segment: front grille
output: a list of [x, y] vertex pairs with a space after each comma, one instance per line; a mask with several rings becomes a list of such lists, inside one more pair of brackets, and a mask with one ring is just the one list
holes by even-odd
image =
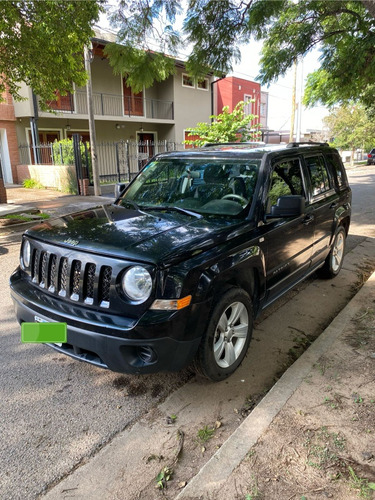
[[32, 252], [31, 269], [31, 278], [34, 283], [54, 294], [71, 299], [76, 302], [83, 302], [90, 305], [96, 304], [101, 307], [110, 308], [111, 285], [113, 272], [111, 266], [105, 265], [100, 266], [92, 262], [83, 262], [78, 259], [71, 260], [66, 257], [60, 256], [56, 253], [45, 251], [41, 251], [34, 248]]

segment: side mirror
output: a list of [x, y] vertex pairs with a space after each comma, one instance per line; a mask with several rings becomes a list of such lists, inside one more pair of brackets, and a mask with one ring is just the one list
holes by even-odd
[[277, 199], [277, 203], [271, 207], [271, 213], [266, 215], [269, 217], [279, 218], [277, 217], [297, 217], [301, 215], [305, 212], [305, 197], [298, 195], [285, 195], [287, 196], [282, 196]]
[[127, 185], [126, 183], [116, 183], [115, 185], [115, 189], [114, 191], [116, 200], [119, 197], [124, 190]]

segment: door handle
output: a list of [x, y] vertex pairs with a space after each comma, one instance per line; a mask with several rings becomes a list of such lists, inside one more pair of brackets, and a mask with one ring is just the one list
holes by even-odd
[[303, 219], [302, 223], [305, 225], [307, 225], [314, 221], [314, 216], [310, 215], [308, 215]]
[[334, 202], [328, 207], [331, 209], [333, 209], [337, 207], [337, 203], [335, 202]]

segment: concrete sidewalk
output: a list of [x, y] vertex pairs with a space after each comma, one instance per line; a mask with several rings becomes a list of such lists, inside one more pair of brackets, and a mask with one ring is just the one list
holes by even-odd
[[[51, 217], [56, 217], [65, 215], [79, 211], [89, 209], [95, 206], [112, 202], [114, 201], [114, 194], [109, 193], [105, 196], [89, 196], [67, 195], [51, 189], [29, 189], [16, 185], [6, 186], [8, 203], [4, 204], [0, 204], [0, 219], [7, 215], [29, 213], [35, 211], [46, 213]], [[37, 222], [26, 222], [0, 227], [0, 237], [5, 237], [23, 232]]]

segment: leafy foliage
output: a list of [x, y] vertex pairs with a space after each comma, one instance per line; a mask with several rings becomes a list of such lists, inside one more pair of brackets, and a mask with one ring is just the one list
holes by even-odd
[[352, 157], [356, 148], [362, 148], [369, 151], [375, 145], [375, 125], [372, 119], [369, 118], [363, 105], [352, 103], [333, 109], [328, 117], [324, 118], [324, 123], [328, 128], [333, 139], [334, 146], [340, 149], [352, 150]]
[[197, 137], [185, 141], [185, 143], [191, 145], [199, 147], [207, 143], [228, 142], [245, 142], [249, 140], [255, 140], [260, 132], [251, 130], [249, 125], [256, 116], [251, 114], [246, 116], [244, 110], [245, 103], [241, 100], [230, 114], [228, 106], [224, 106], [221, 115], [211, 115], [212, 123], [198, 123], [196, 127], [189, 129], [188, 137]]
[[[262, 54], [260, 78], [262, 84], [267, 84], [285, 74], [295, 61], [315, 47], [319, 47], [321, 51], [321, 68], [309, 76], [304, 103], [311, 105], [320, 102], [330, 105], [360, 98], [366, 105], [372, 104], [375, 78], [375, 5], [368, 0], [359, 1], [347, 0], [245, 0], [241, 1], [227, 0], [188, 0], [187, 4], [181, 0], [122, 0], [112, 18], [120, 30], [119, 41], [129, 47], [153, 51], [156, 43], [160, 52], [175, 55], [180, 47], [192, 47], [187, 63], [187, 70], [192, 77], [201, 78], [209, 70], [218, 75], [227, 74], [240, 57], [239, 45], [246, 43], [253, 37], [265, 40]], [[158, 61], [154, 68], [150, 67], [147, 77], [148, 83], [153, 77], [160, 78], [159, 70], [165, 71]], [[140, 74], [145, 73], [145, 64], [139, 54], [134, 55], [132, 69], [140, 68]], [[186, 4], [181, 33], [175, 29], [176, 19]], [[137, 84], [134, 77], [132, 86]]]
[[20, 83], [24, 82], [28, 85], [45, 101], [54, 99], [56, 89], [62, 94], [73, 90], [73, 83], [79, 86], [85, 85], [86, 79], [83, 60], [83, 49], [93, 35], [91, 24], [97, 20], [101, 7], [102, 0], [87, 0], [82, 2], [63, 0], [26, 1], [0, 1], [0, 29], [1, 37], [0, 68], [0, 95], [7, 87], [15, 99], [21, 99], [20, 90]]
[[127, 86], [131, 87], [132, 91], [136, 93], [140, 92], [145, 88], [151, 87], [155, 81], [164, 81], [171, 75], [175, 73], [175, 66], [174, 59], [164, 56], [163, 54], [145, 51], [128, 45], [126, 46], [112, 43], [107, 46], [104, 51], [109, 57], [109, 62], [112, 67], [115, 74], [123, 75], [127, 75], [126, 82]]

